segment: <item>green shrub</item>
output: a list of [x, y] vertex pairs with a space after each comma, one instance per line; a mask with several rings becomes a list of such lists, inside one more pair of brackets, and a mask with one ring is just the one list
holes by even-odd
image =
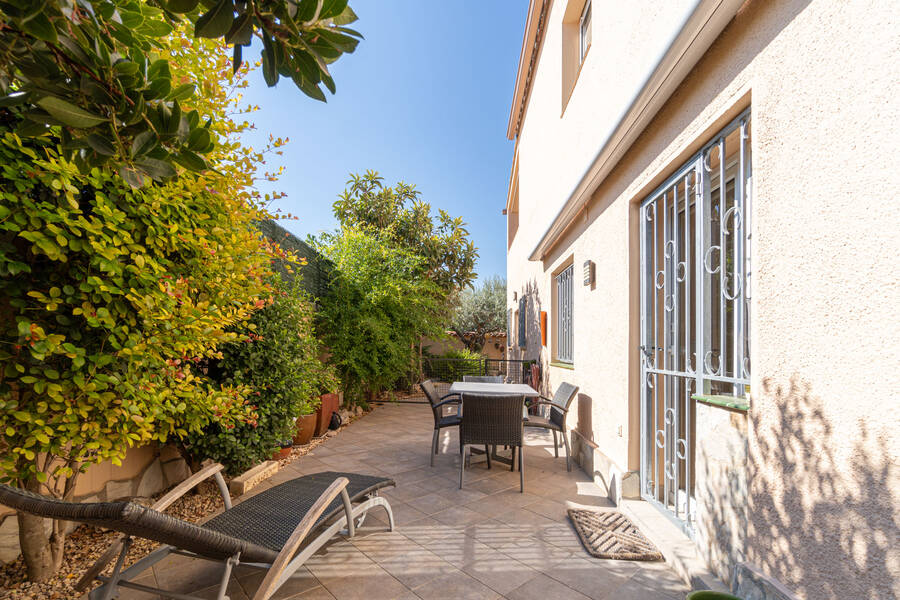
[[441, 358], [452, 359], [475, 360], [482, 360], [483, 358], [480, 353], [469, 349], [468, 348], [456, 349], [451, 348], [441, 355]]
[[469, 375], [480, 376], [486, 374], [486, 367], [483, 356], [479, 353], [465, 348], [460, 349], [449, 349], [434, 363], [435, 375], [449, 382], [458, 381], [462, 381], [464, 376]]
[[440, 335], [444, 318], [441, 312], [443, 295], [438, 287], [426, 276], [424, 259], [380, 235], [350, 227], [334, 235], [323, 236], [318, 242], [322, 253], [335, 264], [329, 294], [323, 300], [319, 316], [324, 340], [344, 387], [345, 397], [350, 402], [364, 403], [377, 393], [389, 389], [416, 369], [417, 349], [421, 336]]
[[250, 397], [256, 416], [255, 420], [224, 425], [213, 423], [188, 439], [185, 445], [187, 452], [196, 460], [210, 458], [225, 465], [229, 474], [237, 474], [268, 458], [281, 441], [293, 437], [295, 417], [313, 412], [318, 405], [320, 394], [337, 389], [337, 381], [332, 368], [321, 360], [322, 347], [315, 335], [313, 323], [314, 313], [312, 304], [299, 279], [293, 283], [279, 283], [274, 297], [246, 323], [238, 329], [243, 339], [226, 345], [222, 348], [222, 358], [210, 366], [210, 377], [224, 386], [247, 386], [250, 390]]

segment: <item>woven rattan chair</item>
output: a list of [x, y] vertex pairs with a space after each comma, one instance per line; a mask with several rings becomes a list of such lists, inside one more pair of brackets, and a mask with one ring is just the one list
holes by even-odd
[[547, 429], [553, 433], [555, 455], [558, 459], [558, 441], [557, 432], [561, 433], [564, 441], [566, 452], [566, 461], [567, 471], [571, 471], [570, 460], [570, 450], [568, 437], [566, 431], [566, 416], [579, 388], [569, 383], [564, 382], [558, 388], [552, 399], [544, 397], [530, 402], [529, 406], [549, 406], [548, 416], [528, 415], [525, 426]]
[[463, 375], [463, 382], [484, 383], [504, 383], [504, 379], [503, 376], [481, 376]]
[[[460, 488], [462, 490], [465, 464], [465, 446], [470, 445], [485, 445], [489, 447], [503, 445], [511, 447], [515, 457], [515, 448], [519, 449], [518, 455], [520, 478], [520, 491], [524, 492], [523, 411], [524, 397], [520, 395], [489, 395], [463, 394], [462, 411], [463, 415], [460, 425]], [[486, 448], [488, 465], [490, 468], [490, 450]]]
[[[239, 564], [266, 570], [266, 574], [253, 599], [267, 600], [321, 547], [340, 532], [352, 538], [370, 508], [381, 506], [387, 513], [391, 531], [395, 528], [389, 503], [377, 494], [382, 487], [395, 485], [391, 479], [348, 473], [322, 472], [288, 481], [249, 498], [233, 507], [222, 473], [223, 466], [215, 463], [190, 477], [149, 507], [128, 501], [91, 503], [65, 502], [0, 484], [0, 503], [41, 517], [79, 522], [117, 531], [123, 534], [82, 577], [76, 587], [83, 592], [95, 579], [104, 583], [89, 594], [91, 600], [106, 600], [118, 596], [119, 588], [133, 589], [155, 595], [186, 600], [197, 597], [138, 584], [131, 581], [170, 554], [221, 562], [224, 566], [217, 598], [223, 600], [233, 568]], [[224, 500], [225, 511], [202, 524], [193, 524], [162, 513], [176, 500], [209, 476], [214, 476]], [[154, 540], [164, 545], [126, 569], [122, 568], [133, 537]], [[109, 577], [101, 575], [105, 566], [115, 559], [115, 568]]]
[[[434, 467], [434, 457], [438, 452], [438, 445], [441, 429], [458, 426], [461, 419], [461, 415], [460, 404], [461, 400], [459, 394], [448, 394], [440, 397], [432, 381], [427, 379], [421, 383], [420, 386], [429, 402], [433, 411], [434, 427], [430, 459], [430, 465]], [[445, 414], [445, 407], [448, 406], [456, 407], [456, 410], [451, 414]]]

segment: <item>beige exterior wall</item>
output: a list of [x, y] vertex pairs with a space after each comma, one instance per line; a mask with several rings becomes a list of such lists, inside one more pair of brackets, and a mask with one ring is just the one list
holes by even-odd
[[[898, 249], [900, 245], [900, 170], [890, 160], [900, 149], [900, 36], [896, 35], [900, 12], [896, 3], [827, 0], [784, 2], [749, 0], [609, 176], [565, 236], [542, 262], [529, 262], [527, 258], [578, 181], [659, 52], [655, 40], [667, 40], [686, 2], [594, 3], [593, 43], [564, 114], [561, 110], [563, 0], [552, 5], [524, 122], [518, 140], [518, 230], [509, 245], [507, 277], [511, 309], [513, 292], [529, 294], [529, 311], [552, 310], [552, 274], [569, 259], [575, 262], [575, 370], [549, 366], [552, 350], [530, 342], [523, 358], [542, 358], [548, 392], [565, 379], [580, 386], [579, 410], [570, 412], [570, 424], [597, 445], [595, 456], [581, 456], [599, 478], [617, 480], [639, 468], [638, 244], [637, 205], [739, 111], [751, 106], [753, 170], [752, 402], [747, 416], [708, 407], [698, 411], [698, 497], [702, 520], [695, 535], [700, 551], [724, 580], [739, 562], [748, 561], [802, 598], [871, 598], [900, 596], [900, 399], [890, 378], [900, 361]], [[581, 263], [596, 262], [595, 286], [581, 286]]]

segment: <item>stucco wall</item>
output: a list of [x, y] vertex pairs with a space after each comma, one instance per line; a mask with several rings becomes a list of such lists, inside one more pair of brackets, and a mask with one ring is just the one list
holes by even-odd
[[[631, 85], [627, 74], [643, 63], [634, 56], [641, 41], [657, 38], [675, 3], [596, 3], [594, 11], [596, 27], [620, 24], [608, 35], [635, 39], [618, 47], [600, 45], [605, 35], [595, 28], [593, 48], [586, 63], [564, 115], [559, 115], [559, 19], [566, 2], [556, 1], [553, 6], [525, 121], [519, 139], [519, 228], [508, 255], [509, 292], [532, 289], [549, 313], [552, 272], [569, 257], [598, 264], [595, 289], [575, 285], [575, 371], [548, 367], [547, 385], [553, 389], [563, 379], [575, 382], [590, 400], [593, 442], [622, 471], [638, 468], [636, 301], [637, 274], [634, 206], [741, 109], [752, 107], [753, 186], [752, 403], [746, 424], [746, 500], [723, 493], [719, 507], [706, 505], [707, 513], [746, 514], [746, 537], [720, 540], [708, 535], [714, 520], [709, 515], [700, 538], [721, 545], [706, 552], [710, 556], [742, 556], [804, 599], [900, 596], [900, 423], [898, 396], [890, 377], [900, 362], [898, 251], [900, 247], [900, 172], [890, 159], [900, 150], [900, 104], [895, 97], [900, 76], [900, 42], [897, 3], [826, 0], [785, 2], [749, 1], [598, 190], [571, 230], [542, 263], [526, 259], [602, 140], [600, 123], [608, 118], [604, 95], [613, 88]], [[570, 425], [579, 428], [578, 413], [570, 415]]]

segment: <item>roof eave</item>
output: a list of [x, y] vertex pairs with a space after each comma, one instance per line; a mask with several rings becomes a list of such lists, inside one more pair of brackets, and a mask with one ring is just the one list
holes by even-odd
[[507, 138], [511, 140], [515, 138], [518, 133], [519, 119], [522, 104], [527, 94], [528, 72], [535, 49], [535, 39], [537, 32], [541, 8], [544, 3], [540, 0], [530, 0], [518, 65], [513, 97], [507, 127]]
[[602, 146], [529, 256], [530, 261], [541, 261], [560, 239], [594, 192], [662, 107], [671, 95], [737, 13], [745, 0], [697, 0], [694, 7], [648, 74], [629, 106], [624, 112]]

